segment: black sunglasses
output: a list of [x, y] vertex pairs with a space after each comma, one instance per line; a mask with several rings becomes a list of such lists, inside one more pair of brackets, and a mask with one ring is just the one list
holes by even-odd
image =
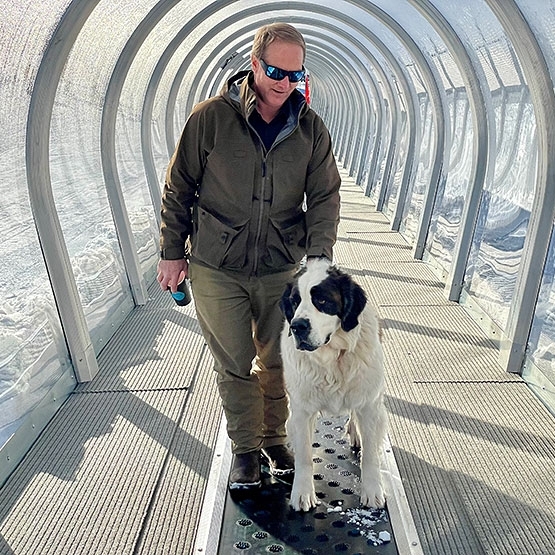
[[305, 70], [304, 65], [301, 70], [291, 71], [287, 71], [277, 67], [269, 65], [262, 59], [260, 57], [260, 62], [263, 69], [267, 77], [277, 81], [281, 81], [287, 76], [292, 84], [298, 82], [305, 76]]

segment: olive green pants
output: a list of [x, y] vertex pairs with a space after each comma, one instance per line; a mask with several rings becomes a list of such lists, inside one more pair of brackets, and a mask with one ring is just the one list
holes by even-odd
[[286, 442], [285, 423], [289, 414], [287, 397], [285, 393], [279, 343], [279, 338], [283, 323], [283, 316], [279, 307], [279, 302], [286, 285], [291, 279], [294, 272], [282, 272], [265, 276], [251, 277], [226, 272], [191, 263], [189, 267], [189, 274], [198, 320], [205, 339], [214, 359], [214, 368], [217, 372], [217, 383], [227, 421], [227, 430], [235, 455]]

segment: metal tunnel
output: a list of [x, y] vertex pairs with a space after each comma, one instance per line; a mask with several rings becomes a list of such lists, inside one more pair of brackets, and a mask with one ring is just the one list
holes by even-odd
[[311, 107], [323, 117], [332, 135], [337, 161], [363, 194], [410, 245], [411, 257], [426, 264], [437, 275], [445, 299], [462, 305], [498, 345], [498, 362], [507, 373], [519, 374], [552, 414], [555, 410], [555, 234], [555, 0], [219, 0], [214, 2], [197, 0], [0, 0], [0, 188], [2, 193], [0, 299], [0, 484], [5, 483], [78, 385], [95, 381], [104, 348], [133, 313], [148, 304], [156, 278], [161, 193], [166, 169], [188, 114], [196, 103], [216, 94], [228, 77], [248, 67], [253, 34], [262, 24], [279, 20], [294, 24], [306, 38]]

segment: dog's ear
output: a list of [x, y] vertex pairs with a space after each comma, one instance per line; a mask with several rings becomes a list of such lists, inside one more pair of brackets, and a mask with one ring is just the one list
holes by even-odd
[[341, 290], [343, 305], [343, 309], [341, 315], [341, 326], [344, 331], [348, 332], [355, 328], [358, 324], [358, 318], [364, 309], [366, 305], [367, 300], [365, 291], [347, 274], [343, 274], [341, 282]]
[[283, 293], [281, 297], [279, 306], [286, 319], [290, 323], [293, 318], [295, 310], [292, 300], [291, 295], [293, 284], [289, 283]]

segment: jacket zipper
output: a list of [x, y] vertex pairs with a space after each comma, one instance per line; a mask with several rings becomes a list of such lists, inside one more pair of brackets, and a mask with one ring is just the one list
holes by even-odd
[[262, 225], [264, 209], [264, 197], [267, 167], [266, 166], [266, 161], [268, 153], [266, 153], [262, 159], [262, 182], [260, 203], [257, 228], [255, 238], [254, 246], [254, 250], [253, 275], [257, 275], [258, 268], [259, 248], [260, 237], [262, 229]]
[[[290, 136], [299, 127], [299, 119], [297, 115], [297, 119], [296, 123], [289, 133], [283, 136], [279, 141], [275, 141], [269, 150], [262, 157], [262, 183], [260, 205], [258, 217], [258, 221], [254, 245], [254, 259], [252, 271], [252, 275], [256, 277], [258, 270], [259, 248], [260, 237], [262, 229], [264, 206], [264, 199], [265, 185], [267, 170], [267, 159], [270, 153], [274, 148], [276, 146]], [[258, 138], [263, 152], [266, 151], [262, 140], [260, 136], [247, 120], [247, 123], [254, 132]]]

